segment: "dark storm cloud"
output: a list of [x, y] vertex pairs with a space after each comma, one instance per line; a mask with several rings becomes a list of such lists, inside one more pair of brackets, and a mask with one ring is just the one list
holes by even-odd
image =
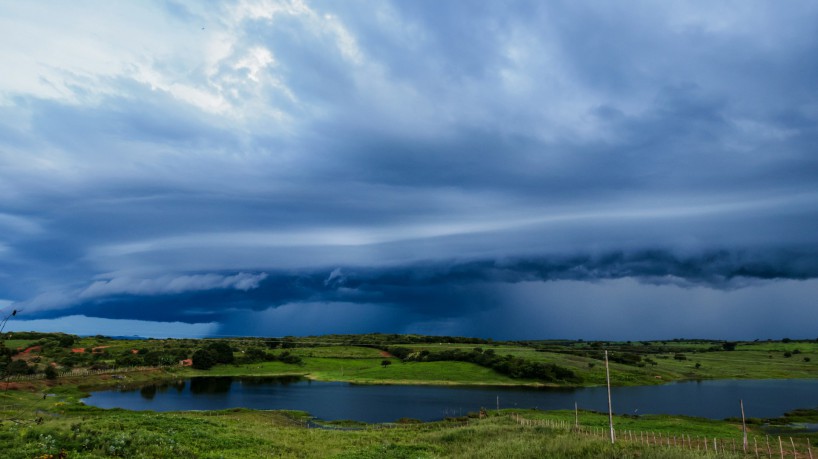
[[[770, 281], [818, 279], [818, 255], [797, 250], [783, 249], [771, 251], [720, 251], [689, 255], [681, 255], [659, 250], [529, 259], [512, 258], [454, 263], [435, 262], [419, 265], [377, 269], [348, 267], [316, 271], [226, 275], [196, 275], [170, 279], [115, 279], [96, 282], [78, 294], [77, 303], [65, 307], [94, 317], [198, 323], [215, 321], [222, 322], [248, 311], [259, 311], [294, 304], [354, 304], [392, 308], [407, 317], [424, 320], [458, 317], [492, 309], [502, 302], [498, 289], [508, 284], [568, 281], [595, 283], [608, 280], [637, 279], [648, 285], [672, 285], [684, 288], [704, 288], [729, 291]], [[29, 316], [35, 318], [53, 318], [66, 314], [65, 310], [46, 310], [38, 312], [35, 305]]]
[[[17, 5], [0, 16], [0, 133], [0, 302], [25, 306], [32, 317], [57, 320], [65, 314], [202, 324], [224, 323], [232, 334], [258, 323], [293, 320], [300, 307], [312, 319], [340, 321], [341, 311], [369, 317], [366, 326], [406, 330], [484, 332], [477, 324], [509, 304], [521, 311], [536, 283], [564, 305], [576, 282], [611, 289], [661, 291], [686, 298], [697, 289], [742, 299], [741, 289], [760, 288], [799, 306], [806, 289], [762, 287], [810, 281], [816, 277], [818, 233], [818, 90], [817, 7], [807, 1], [783, 9], [775, 3], [595, 4], [517, 1], [504, 3], [412, 2], [295, 2], [251, 1], [204, 7], [189, 2], [160, 2], [98, 8], [52, 6], [48, 16], [37, 5]], [[239, 288], [239, 275], [262, 276], [251, 288]], [[759, 304], [752, 316], [765, 321]]]

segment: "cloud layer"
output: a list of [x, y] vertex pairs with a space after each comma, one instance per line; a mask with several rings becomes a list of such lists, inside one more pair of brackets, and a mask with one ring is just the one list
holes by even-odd
[[[0, 15], [0, 118], [0, 299], [25, 310], [30, 319], [56, 319], [65, 315], [166, 322], [217, 323], [231, 334], [251, 333], [299, 317], [311, 317], [292, 333], [356, 330], [493, 333], [474, 324], [491, 311], [508, 311], [507, 337], [527, 322], [519, 302], [525, 293], [545, 288], [559, 303], [530, 300], [529, 307], [555, 320], [575, 304], [566, 293], [581, 285], [618, 296], [622, 286], [687, 299], [697, 290], [724, 301], [702, 301], [715, 314], [743, 305], [755, 325], [769, 320], [764, 305], [746, 298], [752, 288], [776, 293], [775, 303], [805, 308], [805, 289], [818, 275], [818, 156], [818, 62], [818, 7], [805, 1], [784, 9], [771, 2], [585, 5], [567, 2], [516, 1], [501, 5], [424, 2], [246, 1], [203, 4], [173, 1], [114, 6], [97, 2], [13, 4]], [[651, 308], [657, 319], [676, 316], [679, 300], [661, 304], [635, 294], [634, 305], [596, 305], [599, 315]], [[624, 319], [613, 334], [628, 337], [634, 330]], [[362, 319], [357, 324], [339, 320], [338, 310]], [[769, 334], [787, 334], [789, 325], [781, 324]], [[758, 333], [751, 322], [744, 335]]]

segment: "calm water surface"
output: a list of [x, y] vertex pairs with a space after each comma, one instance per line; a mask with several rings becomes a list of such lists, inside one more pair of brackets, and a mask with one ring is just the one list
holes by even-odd
[[[295, 378], [255, 378], [199, 377], [162, 384], [95, 392], [83, 402], [97, 407], [160, 411], [213, 410], [242, 407], [265, 410], [302, 410], [324, 420], [351, 419], [368, 422], [389, 422], [405, 416], [426, 421], [461, 415], [482, 408], [496, 409], [498, 396], [501, 408], [573, 409], [575, 401], [582, 409], [607, 411], [606, 388], [555, 389], [461, 386], [364, 385], [334, 382], [321, 382]], [[677, 414], [720, 419], [740, 416], [739, 399], [744, 399], [746, 416], [762, 418], [777, 417], [795, 408], [818, 408], [818, 380], [723, 380], [673, 383], [656, 386], [622, 387], [612, 389], [614, 413], [623, 414]]]

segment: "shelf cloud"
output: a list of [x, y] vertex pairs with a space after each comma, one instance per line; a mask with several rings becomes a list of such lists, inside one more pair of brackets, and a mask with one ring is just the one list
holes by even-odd
[[[252, 0], [203, 5], [186, 1], [154, 1], [128, 5], [37, 3], [9, 4], [0, 15], [0, 269], [0, 306], [22, 310], [14, 321], [34, 327], [66, 317], [99, 318], [114, 336], [128, 319], [160, 324], [163, 335], [176, 324], [204, 324], [196, 334], [295, 334], [378, 331], [475, 334], [498, 337], [604, 336], [627, 339], [643, 332], [633, 314], [648, 316], [664, 337], [722, 334], [730, 315], [741, 309], [742, 323], [732, 336], [750, 338], [808, 333], [798, 321], [771, 320], [770, 310], [779, 308], [805, 320], [818, 272], [818, 60], [817, 6], [804, 0], [784, 9], [771, 2], [724, 6], [711, 3], [586, 5], [569, 2], [513, 1], [502, 5], [429, 2]], [[680, 317], [685, 308], [712, 319], [700, 329]], [[607, 319], [590, 321], [584, 330], [571, 311]], [[540, 336], [529, 325], [531, 316], [549, 323]]]

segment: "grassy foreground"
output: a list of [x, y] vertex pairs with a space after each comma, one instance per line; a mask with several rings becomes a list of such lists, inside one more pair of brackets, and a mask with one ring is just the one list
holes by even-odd
[[[246, 458], [250, 457], [391, 458], [637, 458], [737, 457], [731, 453], [716, 455], [706, 454], [701, 450], [662, 446], [649, 446], [625, 439], [612, 446], [605, 437], [573, 432], [567, 425], [522, 425], [511, 417], [511, 412], [490, 413], [486, 419], [466, 418], [432, 423], [410, 424], [372, 425], [354, 430], [333, 429], [332, 422], [325, 428], [309, 428], [304, 424], [307, 414], [298, 412], [268, 412], [237, 409], [213, 412], [156, 413], [97, 409], [76, 403], [81, 393], [74, 387], [62, 386], [54, 389], [55, 396], [44, 399], [31, 392], [11, 391], [0, 394], [0, 441], [3, 458], [58, 457], [61, 451], [69, 458]], [[710, 437], [736, 438], [736, 425], [723, 422], [656, 416], [639, 421], [644, 429], [673, 425], [675, 433], [688, 432], [694, 436], [704, 429]], [[562, 412], [539, 412], [527, 410], [515, 412], [532, 421], [544, 420], [559, 421], [573, 414]], [[604, 424], [606, 416], [595, 413], [581, 413], [584, 427]], [[630, 428], [637, 421], [630, 420]]]
[[[509, 343], [473, 342], [467, 339], [385, 335], [270, 339], [192, 340], [117, 340], [99, 336], [82, 338], [59, 334], [18, 334], [4, 339], [6, 369], [30, 373], [13, 375], [0, 382], [0, 458], [87, 458], [119, 457], [138, 458], [182, 458], [313, 457], [344, 458], [638, 458], [744, 457], [734, 450], [741, 437], [740, 423], [675, 416], [616, 416], [619, 441], [613, 446], [606, 437], [607, 415], [580, 411], [581, 432], [573, 430], [574, 413], [562, 411], [509, 410], [428, 423], [413, 422], [371, 425], [352, 422], [328, 422], [316, 428], [306, 412], [239, 410], [163, 413], [104, 410], [83, 405], [79, 400], [92, 388], [201, 375], [214, 376], [253, 376], [298, 375], [320, 380], [365, 383], [535, 385], [596, 385], [604, 383], [604, 364], [600, 357], [603, 348], [611, 350], [611, 369], [614, 385], [656, 384], [674, 380], [732, 378], [815, 378], [818, 374], [818, 343], [809, 341], [755, 342], [732, 343], [682, 340], [633, 343], [538, 342]], [[818, 413], [804, 410], [776, 423], [757, 422], [750, 426], [752, 442], [764, 449], [760, 457], [769, 457], [780, 434], [786, 442], [792, 436], [804, 458], [808, 442], [815, 448], [818, 436], [784, 426], [789, 422], [818, 423]], [[183, 360], [208, 347], [232, 363], [218, 363], [205, 370], [178, 365]], [[577, 376], [575, 380], [541, 380], [524, 376], [531, 373], [532, 363], [557, 366]], [[119, 373], [112, 371], [130, 365], [146, 365], [152, 369]], [[712, 450], [714, 440], [721, 447], [718, 455]], [[102, 374], [86, 374], [96, 367]], [[507, 373], [495, 370], [499, 362]], [[437, 360], [450, 355], [456, 360]]]

